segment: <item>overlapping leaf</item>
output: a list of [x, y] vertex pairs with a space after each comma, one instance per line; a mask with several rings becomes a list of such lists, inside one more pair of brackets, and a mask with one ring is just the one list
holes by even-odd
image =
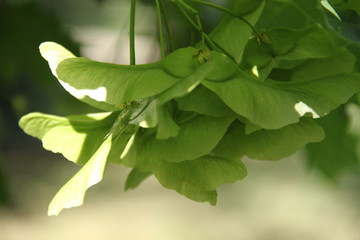
[[200, 114], [218, 117], [222, 117], [235, 116], [235, 114], [217, 95], [203, 86], [199, 86], [193, 91], [189, 94], [182, 98], [177, 99], [178, 106], [180, 110], [187, 111], [192, 111], [196, 112]]
[[[135, 137], [134, 143], [129, 151], [128, 155], [124, 157], [124, 164], [133, 167], [137, 166], [151, 160], [165, 160], [171, 162], [178, 162], [195, 159], [207, 154], [215, 147], [225, 133], [228, 127], [233, 120], [233, 117], [219, 118], [209, 116], [195, 115], [190, 119], [179, 123], [180, 130], [177, 136], [169, 139], [161, 140], [156, 139], [156, 133], [146, 132], [139, 134]], [[145, 171], [147, 169], [141, 169]]]
[[[334, 33], [324, 29], [320, 26], [314, 25], [300, 30], [281, 28], [275, 28], [268, 31], [264, 32], [262, 36], [259, 36], [250, 40], [246, 47], [242, 61], [241, 66], [242, 69], [259, 77], [258, 72], [265, 69], [266, 74], [261, 79], [265, 78], [272, 68], [277, 66], [279, 62], [284, 60], [289, 61], [296, 61], [313, 58], [328, 58], [343, 52], [347, 43]], [[267, 39], [263, 41], [262, 37]]]
[[39, 113], [33, 113], [23, 116], [19, 123], [21, 128], [28, 134], [41, 140], [44, 148], [53, 152], [63, 154], [65, 158], [78, 164], [82, 164], [86, 163], [101, 145], [103, 140], [108, 133], [119, 113], [115, 112], [113, 113], [107, 113], [91, 114], [65, 117], [61, 117]]
[[359, 15], [360, 13], [360, 6], [357, 0], [330, 0], [330, 3], [333, 4], [334, 7], [337, 7], [346, 9], [350, 9], [356, 11]]
[[162, 92], [193, 73], [196, 67], [201, 64], [197, 61], [196, 54], [195, 48], [186, 48], [177, 50], [159, 62], [150, 64], [132, 66], [128, 66], [104, 63], [94, 61], [84, 58], [78, 58], [58, 44], [51, 42], [47, 42], [40, 45], [40, 50], [44, 58], [48, 61], [53, 73], [68, 92], [79, 99], [95, 107], [105, 110], [114, 110], [126, 102], [139, 99], [153, 96]]
[[[260, 27], [265, 28], [269, 28], [269, 26], [276, 27], [282, 27], [301, 28], [309, 24], [318, 23], [323, 26], [327, 25], [325, 13], [325, 10], [321, 4], [321, 2], [317, 0], [271, 0], [267, 2], [267, 8], [264, 9], [268, 14], [264, 14], [260, 20]], [[276, 14], [276, 18], [272, 17]], [[283, 20], [286, 19], [286, 21]]]
[[348, 51], [342, 51], [342, 52], [332, 57], [320, 59], [309, 59], [300, 63], [296, 66], [290, 69], [275, 69], [269, 77], [275, 80], [282, 81], [298, 82], [303, 81], [310, 81], [326, 77], [340, 74], [344, 74], [353, 72], [356, 64], [356, 57]]
[[102, 180], [103, 175], [107, 161], [108, 154], [110, 153], [111, 147], [111, 136], [106, 138], [106, 139], [99, 148], [94, 154], [91, 158], [73, 178], [61, 188], [50, 203], [49, 208], [48, 215], [57, 215], [65, 208], [69, 208], [78, 206], [82, 206], [85, 195], [86, 190], [90, 187], [96, 184]]
[[173, 189], [191, 199], [202, 202], [207, 201], [214, 205], [216, 204], [216, 199], [217, 195], [215, 190], [221, 185], [227, 183], [231, 183], [243, 179], [247, 174], [246, 169], [240, 160], [227, 159], [211, 156], [204, 156], [199, 159], [177, 163], [172, 163], [165, 161], [158, 161], [157, 165], [153, 171], [155, 176], [164, 187]]
[[347, 171], [352, 170], [357, 170], [359, 166], [359, 163], [356, 151], [356, 141], [354, 137], [349, 134], [349, 118], [346, 113], [344, 107], [341, 107], [325, 117], [316, 121], [325, 131], [326, 137], [322, 142], [309, 144], [306, 148], [308, 155], [308, 165], [312, 168], [316, 169], [331, 179], [336, 181], [336, 179]]
[[245, 155], [253, 159], [266, 160], [278, 160], [289, 156], [295, 153], [299, 149], [309, 142], [317, 142], [322, 140], [324, 136], [323, 130], [313, 120], [304, 118], [298, 123], [289, 125], [280, 129], [272, 130], [264, 130], [266, 129], [259, 130], [248, 135], [245, 132], [245, 125], [238, 122], [232, 126], [216, 148], [213, 151], [214, 154], [219, 156], [238, 159]]
[[[85, 165], [56, 195], [49, 208], [49, 215], [56, 215], [64, 208], [81, 205], [87, 189], [101, 180], [107, 162], [114, 162], [133, 168], [125, 184], [126, 189], [133, 189], [149, 176], [153, 174], [164, 187], [174, 190], [193, 200], [215, 204], [217, 195], [216, 190], [220, 185], [240, 180], [246, 176], [246, 170], [239, 159], [244, 155], [256, 159], [277, 160], [292, 154], [307, 143], [323, 140], [324, 132], [311, 118], [319, 118], [325, 116], [345, 102], [353, 95], [360, 91], [360, 75], [358, 71], [358, 46], [343, 38], [327, 24], [326, 10], [337, 16], [335, 6], [346, 6], [344, 2], [304, 0], [233, 0], [232, 14], [226, 17], [210, 35], [213, 42], [208, 42], [216, 51], [191, 48], [178, 49], [158, 62], [144, 65], [130, 66], [103, 63], [77, 57], [56, 43], [46, 42], [40, 46], [41, 53], [48, 62], [53, 73], [68, 92], [83, 102], [110, 112], [77, 116], [61, 117], [37, 113], [27, 115], [21, 119], [20, 125], [28, 134], [41, 139], [46, 150], [62, 153], [68, 160]], [[332, 122], [325, 119], [320, 123], [330, 135], [343, 137], [344, 129], [329, 129]], [[339, 156], [330, 151], [329, 157]], [[333, 141], [324, 142], [334, 146]]]
[[[244, 48], [252, 34], [252, 29], [242, 20], [234, 16], [227, 16], [212, 32], [210, 35], [212, 39], [234, 58], [235, 60], [239, 62], [243, 53]], [[233, 2], [234, 6], [233, 7], [234, 12], [243, 18], [251, 24], [255, 25], [257, 21], [261, 14], [265, 4], [265, 1], [261, 0], [239, 0]]]
[[133, 189], [140, 185], [140, 184], [153, 173], [149, 172], [144, 172], [136, 168], [132, 169], [127, 178], [125, 184], [125, 190]]
[[[293, 82], [277, 82], [269, 80], [262, 82], [257, 81], [256, 78], [241, 71], [237, 70], [229, 79], [222, 81], [216, 81], [213, 79], [208, 79], [202, 83], [203, 85], [213, 91], [233, 110], [253, 123], [263, 128], [272, 129], [280, 128], [290, 124], [298, 122], [300, 117], [310, 113], [314, 119], [325, 115], [335, 108], [344, 103], [354, 94], [360, 90], [360, 79], [358, 74], [340, 74], [317, 79], [311, 81]], [[216, 56], [213, 57], [216, 62]]]

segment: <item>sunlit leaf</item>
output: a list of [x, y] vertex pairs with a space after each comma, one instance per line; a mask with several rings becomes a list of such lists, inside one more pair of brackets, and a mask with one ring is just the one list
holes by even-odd
[[330, 4], [327, 0], [321, 0], [321, 2], [322, 6], [330, 12], [341, 21], [341, 18], [340, 17], [335, 10]]
[[92, 186], [96, 184], [102, 180], [103, 175], [107, 161], [107, 157], [111, 149], [111, 136], [104, 141], [100, 147], [91, 158], [74, 177], [67, 182], [59, 191], [55, 196], [51, 202], [49, 206], [48, 215], [57, 215], [65, 208], [69, 208], [78, 206], [82, 206], [85, 195], [86, 190]]
[[[84, 166], [55, 196], [49, 207], [49, 215], [57, 215], [62, 209], [82, 205], [87, 189], [102, 180], [107, 163], [117, 163], [132, 168], [125, 183], [125, 189], [133, 189], [148, 177], [154, 175], [162, 185], [196, 201], [217, 204], [217, 187], [243, 179], [246, 175], [246, 170], [240, 159], [243, 155], [253, 159], [276, 160], [289, 156], [308, 143], [321, 141], [324, 137], [324, 129], [328, 136], [322, 144], [309, 146], [310, 163], [329, 176], [336, 176], [346, 170], [358, 168], [358, 161], [355, 155], [357, 137], [347, 133], [348, 120], [343, 107], [332, 112], [351, 98], [357, 110], [351, 115], [354, 120], [358, 110], [356, 106], [360, 101], [360, 52], [358, 30], [357, 2], [351, 0], [233, 0], [229, 10], [214, 7], [223, 11], [224, 19], [207, 35], [207, 28], [194, 34], [192, 41], [203, 40], [197, 47], [179, 48], [155, 63], [131, 66], [98, 62], [76, 56], [57, 43], [47, 41], [40, 46], [41, 55], [48, 61], [52, 73], [69, 93], [81, 101], [108, 112], [104, 113], [60, 117], [34, 112], [23, 117], [19, 123], [26, 133], [41, 140], [45, 149], [62, 154], [71, 161]], [[202, 27], [197, 15], [189, 15], [188, 19], [195, 31]], [[187, 7], [185, 1], [178, 6], [186, 12], [197, 5]], [[171, 39], [171, 29], [166, 28], [166, 35]], [[337, 21], [330, 13], [334, 15], [344, 21]], [[340, 154], [345, 148], [346, 154]]]
[[39, 113], [31, 113], [22, 117], [19, 123], [21, 128], [28, 134], [41, 140], [44, 148], [53, 152], [62, 154], [69, 160], [79, 164], [83, 164], [87, 162], [100, 146], [104, 138], [108, 133], [113, 123], [119, 114], [115, 112], [116, 113], [104, 113], [81, 115], [65, 117], [60, 117], [52, 115]]
[[195, 56], [196, 52], [195, 48], [188, 48], [180, 49], [172, 53], [159, 62], [149, 64], [132, 66], [118, 65], [98, 62], [83, 58], [78, 58], [61, 46], [52, 42], [45, 42], [40, 47], [41, 54], [49, 63], [53, 73], [68, 92], [77, 98], [89, 104], [104, 110], [112, 110], [129, 101], [149, 97], [158, 94], [172, 86], [176, 83], [192, 74], [198, 65], [200, 65]]
[[[85, 164], [99, 148], [106, 137], [114, 126], [114, 124], [119, 116], [119, 112], [115, 112], [111, 113], [101, 113], [63, 117], [40, 113], [31, 113], [22, 117], [19, 123], [21, 128], [28, 134], [41, 140], [44, 148], [55, 153], [60, 153], [68, 160], [81, 165]], [[122, 132], [121, 136], [113, 136], [113, 147], [110, 152], [111, 162], [119, 162], [120, 156], [125, 145], [135, 130], [129, 126]]]

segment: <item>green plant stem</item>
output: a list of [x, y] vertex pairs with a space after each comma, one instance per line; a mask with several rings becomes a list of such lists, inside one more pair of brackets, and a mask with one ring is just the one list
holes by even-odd
[[254, 33], [258, 35], [259, 33], [259, 31], [248, 21], [243, 17], [231, 11], [231, 10], [218, 5], [210, 3], [205, 1], [199, 0], [187, 0], [185, 1], [189, 1], [204, 5], [211, 7], [224, 12], [232, 16], [237, 18], [247, 24], [254, 32]]
[[[195, 23], [191, 17], [186, 13], [182, 7], [182, 6], [186, 6], [190, 7], [186, 9], [192, 9], [191, 7], [187, 5], [180, 0], [180, 2], [182, 2], [182, 5], [178, 4], [178, 0], [175, 0], [174, 2], [182, 14], [194, 29], [200, 33], [204, 42], [206, 41], [210, 47], [210, 49], [216, 50], [221, 52], [231, 59], [233, 62], [237, 64], [237, 63], [234, 57], [225, 50], [210, 38], [207, 34], [203, 32], [202, 27]], [[192, 11], [194, 10], [189, 10]]]
[[161, 14], [160, 0], [155, 0], [157, 9], [158, 26], [159, 30], [159, 39], [160, 43], [161, 53], [162, 58], [166, 57], [165, 56], [165, 51], [164, 38], [163, 27], [162, 12]]
[[162, 15], [164, 18], [165, 26], [167, 34], [169, 47], [170, 48], [170, 52], [172, 52], [175, 48], [174, 39], [173, 41], [172, 33], [168, 18], [163, 4], [162, 0], [159, 1], [159, 2]]
[[135, 49], [135, 24], [136, 6], [136, 0], [131, 0], [130, 20], [130, 65], [134, 65], [136, 64]]
[[[187, 4], [181, 0], [175, 0], [175, 1], [177, 4], [179, 9], [181, 9], [184, 16], [187, 15], [189, 21], [190, 18], [193, 26], [197, 26], [196, 30], [200, 33], [201, 38], [201, 42], [205, 48], [205, 40], [204, 33], [200, 17], [198, 11]], [[196, 22], [196, 23], [191, 19], [184, 10], [184, 9], [188, 10], [190, 12], [195, 16]]]
[[196, 31], [200, 33], [202, 39], [202, 43], [205, 48], [205, 39], [204, 34], [205, 34], [202, 28], [201, 22], [200, 18], [196, 17], [197, 22], [194, 22], [194, 21], [187, 13], [183, 8], [184, 8], [192, 12], [195, 16], [197, 15], [197, 11], [186, 4], [181, 0], [175, 0], [174, 2], [177, 7], [181, 13], [190, 24]]

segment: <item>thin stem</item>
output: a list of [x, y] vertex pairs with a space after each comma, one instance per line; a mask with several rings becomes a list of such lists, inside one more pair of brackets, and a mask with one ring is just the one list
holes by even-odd
[[135, 53], [135, 22], [136, 4], [136, 0], [131, 0], [131, 4], [130, 19], [130, 65], [134, 65], [136, 64]]
[[165, 26], [168, 38], [169, 48], [170, 46], [170, 52], [172, 52], [175, 48], [174, 39], [173, 41], [172, 33], [169, 22], [164, 6], [162, 2], [162, 0], [159, 1], [160, 5], [161, 12], [164, 18]]
[[184, 10], [181, 6], [185, 6], [183, 5], [190, 7], [184, 3], [180, 5], [177, 1], [175, 3], [179, 10], [186, 19], [190, 24], [193, 28], [201, 34], [202, 39], [205, 39], [211, 42], [213, 42], [212, 41], [208, 35], [204, 33], [200, 22], [200, 26], [199, 24], [199, 20], [201, 19], [197, 19], [198, 23], [195, 23], [195, 22]]
[[245, 23], [257, 34], [259, 34], [258, 30], [247, 20], [243, 17], [231, 11], [231, 10], [218, 5], [210, 3], [205, 1], [199, 0], [186, 0], [189, 1], [204, 5], [211, 7], [224, 12], [232, 16], [237, 18]]
[[182, 1], [184, 0], [175, 0], [175, 2], [182, 6], [186, 9], [194, 14], [197, 14], [198, 12], [198, 11], [190, 6], [184, 2]]
[[180, 12], [190, 24], [195, 30], [200, 31], [199, 27], [197, 25], [189, 16], [177, 2], [174, 2], [176, 6], [179, 10]]
[[161, 51], [161, 55], [163, 59], [165, 56], [165, 51], [164, 38], [163, 27], [162, 12], [161, 14], [160, 0], [154, 0], [156, 1], [157, 13], [158, 20], [159, 36], [160, 45]]
[[213, 40], [207, 35], [205, 35], [205, 37], [207, 40], [208, 42], [209, 40], [214, 47], [212, 48], [217, 49], [224, 54], [229, 58], [235, 63], [237, 64], [237, 62], [235, 58], [227, 51], [223, 48], [217, 43]]
[[[197, 30], [200, 34], [201, 38], [201, 42], [205, 47], [205, 39], [203, 35], [203, 29], [202, 24], [198, 11], [187, 4], [181, 0], [175, 0], [181, 9], [181, 7], [182, 7], [191, 12], [195, 17], [196, 21], [195, 25], [197, 26]], [[183, 12], [187, 13], [184, 11], [183, 11]], [[190, 16], [189, 18], [191, 19]]]
[[[187, 6], [186, 9], [188, 9], [197, 15], [198, 14], [196, 10], [192, 8], [185, 3], [182, 2], [182, 0], [175, 0], [174, 2], [180, 11], [191, 25], [192, 25], [192, 27], [200, 33], [203, 40], [204, 41], [206, 40], [210, 47], [210, 49], [216, 50], [221, 52], [231, 59], [233, 62], [237, 64], [235, 58], [219, 45], [214, 41], [211, 38], [211, 37], [204, 32], [203, 33], [202, 27], [200, 22], [200, 26], [198, 25], [200, 20], [200, 18], [197, 18], [198, 22], [198, 24], [194, 22], [192, 18], [186, 13], [182, 7], [183, 6]], [[182, 3], [181, 5], [177, 3]]]
[[[175, 2], [174, 2], [177, 7], [181, 13], [190, 24], [193, 28], [201, 34], [203, 33], [203, 31], [201, 25], [200, 26], [196, 23], [194, 21], [184, 10], [182, 7], [183, 6], [185, 6], [183, 5], [190, 7], [181, 1], [176, 0]], [[179, 4], [180, 3], [182, 4]]]
[[205, 41], [204, 34], [206, 33], [204, 33], [200, 17], [196, 12], [195, 16], [197, 21], [197, 24], [201, 30], [200, 35], [201, 33], [201, 41], [203, 45], [205, 45]]

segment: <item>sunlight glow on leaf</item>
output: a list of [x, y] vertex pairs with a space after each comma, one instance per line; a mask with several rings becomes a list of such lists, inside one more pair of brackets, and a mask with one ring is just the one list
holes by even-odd
[[341, 18], [340, 17], [334, 9], [330, 4], [328, 1], [329, 0], [321, 0], [321, 2], [322, 6], [330, 12], [341, 21]]
[[64, 87], [64, 89], [70, 93], [73, 96], [79, 99], [82, 99], [86, 97], [86, 96], [90, 97], [90, 98], [100, 102], [104, 102], [106, 101], [107, 93], [107, 89], [104, 87], [99, 87], [96, 89], [77, 89], [73, 87], [69, 84], [64, 82], [59, 79], [60, 84]]
[[259, 78], [259, 75], [258, 68], [255, 64], [252, 69], [252, 73], [257, 77]]
[[44, 42], [39, 46], [40, 52], [43, 58], [45, 58], [48, 62], [51, 70], [54, 76], [58, 77], [56, 71], [59, 64], [63, 61], [70, 58], [76, 58], [76, 56], [74, 55], [68, 50], [62, 46], [54, 42]]
[[312, 114], [312, 118], [318, 118], [320, 117], [319, 114], [316, 113], [313, 109], [303, 102], [299, 102], [297, 103], [296, 103], [294, 107], [297, 112], [298, 112], [300, 116], [304, 116], [305, 114], [310, 113]]
[[131, 148], [134, 142], [135, 138], [135, 135], [137, 134], [133, 134], [126, 145], [120, 157], [120, 159], [123, 159], [127, 154]]
[[51, 202], [49, 206], [48, 216], [57, 215], [65, 208], [70, 208], [80, 206], [83, 204], [84, 199], [86, 190], [92, 186], [96, 184], [102, 180], [107, 160], [107, 157], [110, 151], [111, 147], [111, 134], [103, 143], [98, 150], [93, 156], [76, 175], [63, 186], [55, 196]]

